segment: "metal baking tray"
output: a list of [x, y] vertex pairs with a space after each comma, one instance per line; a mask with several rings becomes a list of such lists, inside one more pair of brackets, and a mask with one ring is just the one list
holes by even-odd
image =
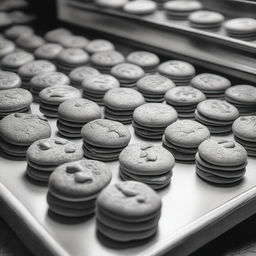
[[[128, 44], [138, 46], [173, 58], [177, 58], [191, 62], [196, 65], [230, 75], [240, 79], [255, 83], [256, 81], [256, 41], [248, 42], [236, 39], [226, 36], [225, 32], [223, 28], [216, 32], [196, 29], [190, 27], [188, 21], [177, 21], [168, 19], [163, 10], [158, 10], [153, 14], [145, 16], [138, 16], [125, 13], [120, 10], [103, 9], [83, 0], [58, 0], [58, 18], [62, 21], [70, 23], [116, 36], [123, 39]], [[215, 1], [203, 0], [206, 10], [209, 5], [211, 9], [219, 9], [224, 6], [227, 7], [223, 9], [227, 18], [231, 18], [234, 13], [231, 14], [228, 7], [230, 2], [233, 6], [240, 1], [218, 0], [214, 6]], [[243, 16], [242, 7], [239, 14], [237, 6], [235, 14]], [[251, 4], [253, 10], [255, 5]], [[247, 8], [249, 9], [247, 1]]]
[[[141, 244], [128, 243], [124, 244], [112, 243], [99, 236], [96, 231], [95, 216], [81, 223], [64, 223], [54, 220], [48, 213], [48, 206], [46, 200], [47, 187], [36, 185], [30, 182], [25, 175], [26, 167], [26, 161], [13, 161], [0, 156], [0, 214], [13, 229], [24, 243], [35, 255], [82, 256], [110, 256], [131, 255], [146, 256], [161, 255], [168, 253], [172, 255], [186, 255], [213, 239], [256, 212], [256, 159], [250, 158], [245, 176], [242, 182], [232, 187], [213, 186], [201, 180], [195, 173], [195, 166], [176, 163], [174, 168], [172, 180], [170, 186], [158, 192], [162, 198], [163, 206], [157, 234], [149, 242]], [[120, 179], [118, 173], [118, 162], [108, 163], [112, 170], [113, 176], [112, 183]], [[54, 119], [49, 119], [52, 129], [52, 136], [56, 136], [57, 132]], [[141, 141], [134, 133], [133, 128], [129, 126], [132, 136], [131, 143]], [[38, 105], [33, 103], [32, 108], [32, 113], [39, 113]], [[81, 139], [74, 142], [81, 143]], [[151, 142], [157, 144], [162, 142]]]

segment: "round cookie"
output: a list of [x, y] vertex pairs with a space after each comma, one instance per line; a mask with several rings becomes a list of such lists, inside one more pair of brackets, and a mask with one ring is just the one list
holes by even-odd
[[21, 80], [19, 76], [15, 73], [14, 72], [2, 71], [0, 69], [0, 90], [3, 90], [16, 88], [21, 86]]
[[67, 34], [63, 36], [61, 41], [59, 43], [65, 48], [84, 48], [88, 45], [89, 41], [88, 39], [82, 36], [73, 35], [69, 34]]
[[13, 22], [10, 16], [7, 12], [0, 12], [0, 28], [2, 29], [7, 27], [13, 24]]
[[11, 40], [15, 40], [19, 37], [23, 35], [29, 36], [30, 35], [34, 33], [34, 31], [31, 27], [24, 25], [16, 25], [11, 27], [4, 32], [4, 36], [8, 39]]
[[23, 35], [17, 38], [15, 42], [18, 47], [28, 52], [33, 52], [39, 47], [43, 45], [44, 45], [45, 42], [43, 38], [34, 34], [30, 34], [29, 36], [26, 34]]
[[1, 39], [0, 37], [0, 58], [2, 58], [7, 55], [11, 53], [15, 50], [15, 45], [10, 41], [2, 37]]
[[71, 32], [68, 30], [64, 28], [57, 28], [52, 30], [51, 30], [46, 33], [45, 36], [45, 40], [49, 41], [47, 42], [56, 43], [60, 43], [63, 37], [67, 35], [71, 35]]
[[34, 54], [37, 59], [42, 59], [51, 61], [55, 62], [56, 55], [57, 56], [60, 52], [63, 48], [60, 44], [52, 43], [47, 43], [39, 47], [35, 50]]
[[88, 53], [93, 54], [97, 52], [99, 52], [110, 51], [115, 50], [115, 46], [109, 41], [102, 39], [95, 39], [91, 41], [90, 41], [85, 48]]
[[121, 8], [129, 1], [127, 0], [95, 0], [94, 2], [99, 6], [101, 7], [108, 8], [112, 9]]
[[146, 15], [154, 13], [157, 9], [157, 5], [154, 1], [148, 0], [138, 0], [134, 1], [128, 2], [124, 5], [123, 9], [125, 13], [126, 12], [131, 14], [140, 15]]

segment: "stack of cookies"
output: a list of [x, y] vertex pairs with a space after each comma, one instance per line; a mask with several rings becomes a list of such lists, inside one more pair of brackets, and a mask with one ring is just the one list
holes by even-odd
[[198, 153], [196, 155], [196, 172], [199, 177], [208, 182], [223, 185], [235, 183], [241, 180], [246, 172], [247, 158], [247, 153], [245, 149], [239, 144], [233, 141], [220, 138], [211, 138], [201, 143], [198, 149]]
[[151, 144], [147, 143], [141, 144], [132, 144], [126, 147], [121, 153], [119, 157], [119, 161], [120, 165], [119, 170], [120, 177], [124, 180], [134, 180], [142, 182], [157, 190], [166, 187], [170, 183], [172, 175], [172, 170], [175, 164], [175, 160], [171, 153], [167, 150], [160, 146], [155, 146]]
[[113, 161], [117, 160], [121, 151], [127, 146], [131, 139], [131, 135], [127, 127], [122, 124], [118, 122], [104, 119], [97, 119], [90, 122], [83, 126], [82, 131], [81, 131], [83, 139], [83, 148], [85, 157], [106, 162]]
[[195, 112], [195, 119], [199, 122], [207, 126], [211, 133], [212, 134], [221, 135], [225, 135], [230, 133], [232, 129], [232, 125], [235, 120], [239, 117], [239, 112], [236, 107], [229, 103], [223, 100], [219, 100], [209, 99], [199, 103]]
[[193, 163], [195, 159], [195, 154], [197, 153], [198, 147], [202, 142], [210, 137], [210, 133], [207, 127], [195, 121], [191, 120], [180, 120], [175, 122], [166, 128], [163, 139], [163, 146], [171, 152], [175, 156], [176, 161], [184, 163]]
[[101, 162], [92, 160], [81, 160], [61, 165], [51, 174], [49, 182], [49, 191], [47, 195], [47, 200], [50, 212], [62, 216], [69, 218], [79, 218], [88, 216], [94, 213], [97, 196], [110, 182], [112, 176], [108, 166]]
[[134, 240], [142, 240], [153, 236], [157, 231], [159, 219], [161, 215], [161, 199], [153, 189], [142, 183], [135, 181], [125, 181], [110, 185], [100, 193], [96, 202], [96, 212], [97, 230], [106, 237], [119, 242], [126, 242]]
[[93, 120], [101, 118], [101, 110], [99, 106], [95, 103], [86, 99], [79, 98], [67, 100], [60, 104], [58, 108], [58, 114], [57, 127], [59, 130], [60, 135], [65, 137], [76, 138], [81, 138], [81, 130], [84, 125], [89, 122]]
[[47, 183], [50, 175], [54, 170], [58, 166], [64, 163], [82, 159], [83, 157], [83, 152], [81, 147], [74, 143], [61, 138], [48, 138], [46, 139], [41, 139], [36, 141], [28, 148], [26, 156], [27, 160], [27, 168], [26, 172], [29, 177], [35, 181]]

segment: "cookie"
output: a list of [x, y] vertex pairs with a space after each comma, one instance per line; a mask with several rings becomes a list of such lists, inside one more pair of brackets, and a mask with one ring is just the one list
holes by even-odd
[[76, 144], [65, 139], [59, 138], [47, 138], [38, 140], [31, 144], [27, 151], [26, 155], [27, 163], [27, 175], [33, 179], [40, 182], [47, 183], [49, 178], [49, 177], [56, 167], [62, 164], [82, 159], [83, 157], [83, 153], [81, 145]]
[[131, 135], [128, 129], [122, 124], [118, 122], [104, 119], [97, 119], [84, 125], [81, 132], [83, 139], [83, 148], [85, 157], [106, 162], [110, 161], [114, 161], [118, 159], [119, 155], [123, 148], [127, 146], [131, 138]]
[[69, 34], [65, 34], [67, 35], [64, 35], [59, 43], [65, 48], [84, 48], [88, 45], [89, 41], [88, 39], [82, 36], [73, 35]]
[[47, 120], [39, 115], [22, 113], [15, 113], [7, 116], [0, 120], [0, 133], [1, 141], [0, 145], [2, 150], [7, 154], [12, 156], [25, 158], [26, 154], [27, 148], [35, 141], [39, 139], [51, 137], [51, 128]]
[[100, 71], [100, 72], [105, 73], [110, 73], [110, 71], [112, 67], [125, 61], [125, 58], [120, 52], [112, 50], [112, 51], [97, 52], [92, 55], [90, 60], [92, 66]]
[[33, 22], [34, 20], [35, 22], [36, 16], [33, 14], [31, 14], [20, 11], [16, 10], [18, 11], [13, 11], [9, 13], [9, 15], [13, 23], [13, 24], [20, 25], [28, 24]]
[[63, 50], [63, 48], [60, 44], [52, 43], [46, 43], [35, 50], [34, 54], [37, 59], [42, 59], [52, 61], [54, 63], [55, 63], [55, 59], [58, 54]]
[[242, 115], [254, 115], [256, 112], [256, 89], [254, 86], [248, 85], [237, 85], [236, 86], [232, 86], [232, 87], [227, 89], [225, 93], [225, 97], [226, 101], [227, 101], [235, 106], [239, 111], [241, 116]]
[[[196, 155], [196, 171], [199, 177], [206, 181], [223, 185], [224, 184], [230, 184], [235, 183], [241, 180], [245, 174], [245, 170], [247, 163], [247, 153], [245, 149], [239, 144], [234, 141], [220, 138], [209, 138], [200, 144], [198, 148], [198, 152]], [[232, 172], [232, 175], [229, 174]]]
[[195, 120], [207, 126], [211, 133], [212, 134], [224, 135], [230, 133], [232, 129], [232, 125], [235, 120], [239, 117], [239, 112], [236, 107], [226, 101], [222, 100], [209, 99], [199, 103], [195, 112]]
[[85, 99], [79, 99], [75, 99], [67, 100], [60, 104], [58, 111], [58, 116], [57, 125], [59, 132], [68, 137], [81, 137], [81, 130], [84, 125], [89, 122], [93, 120], [101, 118], [101, 110], [99, 106], [95, 103], [89, 100]]
[[172, 107], [165, 104], [159, 103], [146, 103], [136, 108], [133, 113], [133, 125], [135, 133], [142, 138], [151, 139], [161, 140], [163, 134], [167, 126], [168, 126], [177, 120], [178, 116], [176, 110]]
[[146, 15], [154, 13], [157, 9], [157, 5], [154, 1], [148, 0], [137, 0], [135, 1], [128, 2], [124, 5], [123, 10], [123, 11], [130, 14], [141, 15]]
[[159, 57], [155, 54], [150, 52], [142, 51], [137, 51], [130, 53], [126, 58], [127, 62], [138, 65], [139, 66], [143, 69], [145, 73], [153, 73], [156, 71], [158, 64], [159, 66], [160, 61]]
[[27, 35], [25, 34], [17, 38], [15, 42], [18, 47], [28, 52], [33, 52], [38, 48], [43, 45], [44, 45], [45, 42], [43, 38], [37, 35], [33, 34]]
[[71, 86], [67, 85], [59, 85], [55, 86], [51, 86], [44, 89], [39, 93], [40, 105], [40, 110], [45, 116], [50, 117], [57, 117], [58, 115], [58, 108], [61, 103], [65, 101], [70, 99], [81, 98], [82, 96], [81, 92], [77, 89]]
[[88, 53], [93, 54], [97, 52], [98, 52], [110, 51], [115, 50], [115, 47], [110, 41], [102, 39], [95, 39], [91, 41], [90, 41], [85, 48]]
[[71, 32], [68, 30], [64, 28], [57, 28], [52, 30], [51, 30], [46, 33], [44, 37], [46, 41], [53, 43], [60, 43], [63, 37], [67, 35], [71, 35]]
[[0, 28], [2, 29], [6, 28], [11, 25], [13, 24], [13, 22], [9, 14], [10, 13], [4, 12], [0, 12]]
[[175, 108], [178, 113], [179, 117], [180, 118], [194, 118], [194, 113], [198, 103], [203, 102], [206, 98], [206, 97], [203, 92], [197, 89], [190, 86], [178, 86], [180, 87], [175, 87], [171, 89], [166, 92], [165, 97], [166, 103], [170, 105]]
[[133, 118], [133, 111], [139, 106], [145, 103], [145, 99], [141, 93], [133, 89], [129, 88], [116, 88], [108, 91], [105, 95], [103, 99], [103, 100], [105, 107], [104, 112], [105, 118], [112, 120], [114, 120], [127, 124], [131, 123]]
[[22, 25], [16, 25], [7, 29], [4, 33], [4, 35], [7, 39], [15, 41], [17, 39], [21, 36], [29, 36], [33, 34], [34, 32], [34, 31], [30, 26]]
[[163, 101], [164, 101], [164, 96], [166, 92], [170, 89], [175, 87], [175, 84], [169, 79], [163, 76], [156, 74], [154, 75], [147, 75], [138, 80], [136, 84], [137, 89], [142, 93], [144, 97], [147, 102], [152, 102], [159, 103]]
[[207, 127], [195, 121], [191, 120], [178, 120], [167, 127], [164, 133], [163, 142], [163, 146], [171, 152], [174, 156], [176, 161], [184, 163], [193, 163], [195, 159], [195, 154], [197, 153], [198, 147], [202, 142], [210, 137], [210, 132]]
[[83, 93], [83, 97], [93, 101], [100, 105], [103, 105], [103, 98], [106, 92], [110, 90], [111, 89], [120, 87], [120, 84], [118, 80], [114, 77], [110, 75], [106, 74], [100, 74], [89, 77], [83, 80], [82, 85]]
[[122, 151], [119, 157], [119, 162], [120, 164], [119, 169], [120, 177], [124, 180], [134, 180], [142, 182], [146, 184], [154, 189], [160, 189], [165, 187], [170, 184], [171, 179], [172, 175], [172, 170], [175, 164], [175, 160], [171, 153], [167, 150], [160, 146], [153, 145], [149, 143], [140, 143], [129, 145]]
[[0, 37], [0, 58], [2, 58], [7, 55], [13, 52], [14, 52], [15, 48], [15, 47], [14, 43], [2, 37], [1, 39]]
[[[194, 66], [187, 62], [176, 60], [170, 60], [172, 61], [167, 61], [163, 63], [158, 66], [158, 70], [159, 74], [165, 76], [170, 79], [174, 82], [176, 86], [184, 86], [189, 84], [191, 80], [195, 75], [195, 70]], [[187, 2], [188, 3], [191, 1]]]
[[46, 72], [51, 72], [56, 71], [56, 66], [50, 62], [45, 60], [36, 60], [24, 64], [18, 69], [18, 73], [21, 78], [22, 82], [22, 87], [26, 89], [30, 89], [30, 82], [31, 78], [39, 74]]
[[95, 4], [96, 4], [101, 7], [108, 8], [112, 9], [121, 8], [129, 1], [127, 0], [94, 0]]
[[[102, 191], [98, 197], [96, 203], [96, 221], [98, 231], [110, 239], [120, 242], [126, 242], [134, 240], [140, 240], [148, 238], [154, 235], [157, 231], [158, 224], [161, 214], [161, 208], [162, 204], [161, 199], [154, 190], [145, 184], [137, 181], [124, 181], [109, 186]], [[111, 221], [104, 221], [109, 219]]]
[[70, 83], [70, 81], [69, 77], [62, 73], [58, 72], [43, 72], [45, 73], [41, 73], [33, 77], [30, 81], [30, 90], [33, 95], [35, 101], [39, 101], [39, 94], [43, 89], [48, 87], [62, 85], [66, 85]]
[[64, 164], [55, 169], [53, 173], [51, 174], [49, 182], [49, 189], [47, 197], [47, 201], [49, 205], [49, 210], [55, 213], [55, 214], [71, 218], [82, 217], [90, 215], [95, 212], [95, 208], [96, 200], [100, 192], [110, 183], [112, 176], [111, 172], [107, 166], [102, 162], [91, 160], [81, 160]]
[[225, 94], [225, 90], [229, 88], [231, 86], [231, 82], [226, 78], [222, 76], [214, 74], [208, 73], [203, 73], [194, 77], [191, 81], [190, 85], [198, 89], [203, 92], [206, 96], [208, 98], [212, 98], [223, 99]]
[[13, 89], [1, 90], [0, 91], [0, 119], [12, 113], [19, 112], [27, 112], [30, 110], [30, 106], [32, 102], [32, 96], [30, 92], [24, 89], [20, 88], [11, 88]]
[[21, 80], [19, 76], [15, 73], [14, 72], [2, 71], [0, 69], [0, 91], [3, 90], [17, 88], [21, 86]]

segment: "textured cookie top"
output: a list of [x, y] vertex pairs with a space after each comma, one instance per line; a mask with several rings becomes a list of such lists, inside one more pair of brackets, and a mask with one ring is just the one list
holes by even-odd
[[17, 74], [13, 72], [3, 71], [0, 70], [0, 90], [10, 89], [18, 87], [20, 87], [21, 83], [21, 79], [20, 78]]
[[192, 0], [193, 1], [179, 0], [175, 0], [173, 1], [169, 1], [164, 4], [164, 9], [171, 11], [184, 12], [190, 11], [188, 12], [196, 11], [202, 8], [202, 6], [201, 2]]
[[45, 44], [36, 49], [36, 51], [34, 53], [37, 58], [48, 59], [52, 59], [56, 57], [63, 48], [61, 45], [52, 43], [49, 43]]
[[86, 47], [86, 51], [91, 54], [98, 52], [110, 51], [115, 49], [115, 46], [109, 41], [102, 39], [94, 39], [96, 40], [92, 40]]
[[192, 86], [200, 90], [206, 91], [206, 93], [209, 91], [221, 91], [225, 90], [229, 87], [231, 86], [231, 82], [227, 79], [225, 77], [214, 74], [208, 73], [203, 73], [194, 77], [191, 81], [191, 86]]
[[74, 64], [87, 63], [89, 60], [89, 56], [83, 49], [77, 48], [68, 48], [61, 51], [60, 52], [56, 57], [57, 61], [61, 63], [61, 62], [69, 64]]
[[104, 210], [114, 216], [119, 217], [123, 217], [129, 219], [149, 217], [152, 215], [154, 215], [161, 210], [161, 199], [155, 191], [147, 185], [140, 182], [134, 181], [126, 181], [124, 182], [120, 182], [109, 186], [101, 192], [97, 200], [96, 204], [99, 208]]
[[212, 164], [218, 165], [221, 166], [233, 166], [240, 165], [247, 161], [247, 153], [246, 151], [241, 145], [234, 141], [221, 138], [209, 138], [200, 144], [198, 148], [198, 151], [201, 157], [206, 161]]
[[91, 56], [91, 60], [92, 64], [104, 67], [111, 67], [118, 64], [124, 62], [125, 60], [125, 58], [120, 52], [114, 51], [113, 50], [111, 51], [97, 52], [95, 53]]
[[46, 139], [41, 139], [36, 141], [28, 148], [27, 153], [27, 159], [37, 164], [48, 165], [59, 165], [68, 162], [83, 159], [83, 153], [81, 145], [79, 145], [65, 139], [59, 138], [48, 138]]
[[139, 106], [145, 103], [145, 99], [141, 93], [133, 89], [129, 88], [116, 88], [108, 91], [105, 95], [103, 99], [105, 104], [115, 109], [119, 109], [126, 110], [134, 109]]
[[87, 66], [83, 66], [81, 67], [80, 67], [73, 69], [69, 75], [70, 79], [75, 82], [80, 83], [85, 79], [86, 79], [92, 76], [100, 74], [100, 72], [96, 69], [92, 67]]
[[225, 95], [230, 99], [235, 101], [236, 102], [246, 103], [255, 104], [256, 106], [256, 87], [249, 85], [237, 85], [231, 87], [226, 90]]
[[142, 125], [149, 127], [166, 127], [177, 120], [178, 116], [176, 110], [172, 107], [168, 105], [160, 103], [147, 103], [138, 107], [134, 110], [133, 117], [134, 121]]
[[69, 34], [65, 34], [62, 38], [61, 42], [60, 42], [63, 47], [68, 48], [84, 48], [88, 45], [89, 41], [88, 39], [82, 36], [71, 35]]
[[58, 86], [54, 86], [48, 87], [42, 90], [39, 95], [41, 101], [48, 103], [49, 102], [50, 103], [57, 104], [65, 101], [65, 100], [77, 98], [82, 98], [82, 96], [81, 92], [77, 89], [71, 86], [67, 85], [56, 85]]
[[188, 18], [190, 22], [200, 24], [207, 24], [211, 25], [212, 24], [219, 23], [223, 22], [225, 18], [224, 17], [222, 14], [217, 12], [205, 10], [201, 10], [194, 12], [188, 16], [190, 17]]
[[34, 58], [33, 54], [28, 53], [23, 51], [18, 51], [9, 54], [4, 57], [3, 58], [1, 62], [5, 66], [16, 68], [21, 66], [25, 64], [26, 63], [30, 62], [34, 60]]
[[195, 121], [191, 120], [178, 120], [172, 124], [167, 127], [165, 131], [165, 138], [169, 141], [175, 145], [176, 145], [188, 148], [197, 148], [202, 142], [210, 137], [210, 133], [207, 127]]
[[250, 141], [256, 142], [256, 116], [242, 116], [235, 120], [232, 127], [233, 133], [240, 138]]
[[150, 52], [144, 51], [136, 51], [129, 54], [126, 59], [128, 62], [132, 63], [144, 68], [145, 67], [150, 67], [158, 65], [160, 61], [158, 56], [155, 54]]
[[30, 34], [29, 37], [26, 33], [25, 35], [20, 36], [16, 41], [17, 46], [24, 48], [29, 48], [27, 49], [33, 48], [31, 49], [37, 48], [43, 45], [45, 42], [43, 38], [34, 34]]
[[120, 122], [104, 119], [99, 119], [92, 121], [83, 126], [81, 133], [83, 138], [85, 141], [97, 146], [113, 148], [118, 147], [122, 147], [126, 146], [129, 142], [131, 138], [131, 135], [127, 127], [120, 123]]
[[67, 35], [71, 35], [71, 32], [68, 30], [64, 28], [57, 28], [52, 30], [51, 30], [46, 33], [45, 35], [45, 39], [48, 41], [53, 42], [57, 42], [57, 43], [61, 41], [63, 37]]
[[18, 113], [14, 113], [7, 116], [0, 120], [0, 134], [1, 138], [7, 142], [11, 143], [15, 145], [30, 145], [35, 141], [42, 138], [46, 138], [50, 137], [51, 133], [51, 129], [47, 119], [41, 116], [33, 114]]
[[142, 174], [149, 175], [159, 175], [171, 170], [174, 166], [175, 162], [174, 158], [170, 152], [161, 146], [153, 145], [149, 143], [140, 143], [136, 144], [132, 144], [127, 146], [121, 153], [119, 157], [120, 166], [128, 170]]
[[217, 120], [230, 121], [234, 120], [239, 117], [239, 112], [236, 107], [229, 103], [223, 100], [212, 99], [208, 99], [208, 100], [203, 101], [198, 104], [197, 109], [200, 113], [206, 117], [211, 118]]
[[14, 51], [15, 50], [15, 46], [13, 42], [10, 41], [5, 39], [3, 38], [4, 37], [0, 38], [0, 57], [6, 56], [5, 55], [10, 53]]
[[101, 162], [92, 160], [82, 160], [78, 161], [67, 163], [60, 166], [51, 174], [49, 181], [49, 191], [58, 197], [70, 199], [70, 201], [74, 201], [83, 200], [87, 198], [92, 196], [96, 197], [99, 192], [111, 181], [112, 175], [110, 170], [107, 165]]
[[80, 98], [76, 99], [72, 99], [64, 101], [66, 102], [61, 103], [58, 109], [58, 116], [63, 119], [65, 120], [84, 123], [84, 124], [93, 120], [98, 119], [101, 117], [101, 110], [99, 106], [95, 103], [92, 101], [86, 99]]
[[27, 90], [20, 88], [14, 88], [12, 89], [4, 90], [0, 90], [0, 112], [8, 111], [8, 112], [22, 109], [28, 107], [32, 102], [33, 98], [30, 92]]
[[13, 26], [8, 29], [4, 32], [5, 37], [9, 39], [14, 40], [23, 35], [28, 35], [26, 36], [33, 34], [34, 32], [34, 31], [31, 27], [24, 25], [16, 25], [14, 26]]
[[123, 8], [124, 11], [133, 14], [137, 14], [137, 15], [141, 14], [141, 15], [145, 14], [149, 14], [152, 13], [157, 10], [157, 6], [156, 2], [149, 0], [138, 0], [136, 1], [131, 1], [126, 3]]
[[225, 21], [224, 27], [229, 31], [236, 33], [251, 33], [256, 32], [256, 20], [252, 18], [234, 18], [236, 19], [232, 19], [226, 22]]

